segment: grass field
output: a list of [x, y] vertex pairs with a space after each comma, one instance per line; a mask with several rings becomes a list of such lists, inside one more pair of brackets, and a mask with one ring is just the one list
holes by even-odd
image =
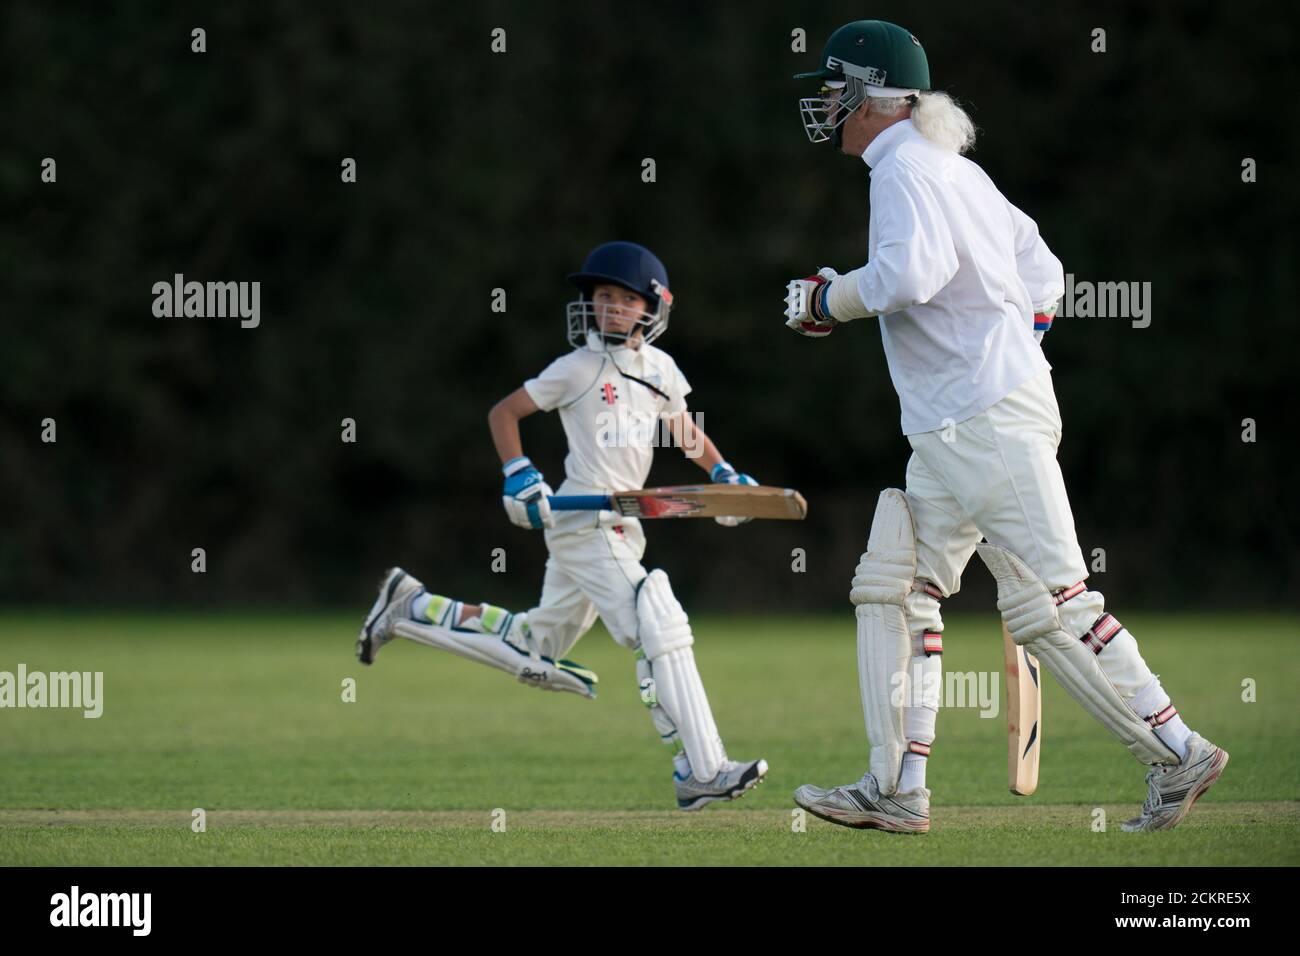
[[[1117, 825], [1137, 810], [1144, 796], [1143, 769], [1047, 679], [1041, 785], [1030, 799], [1006, 792], [1005, 733], [999, 686], [997, 716], [982, 718], [977, 707], [945, 707], [929, 770], [934, 828], [923, 838], [850, 831], [809, 818], [803, 831], [793, 825], [791, 791], [802, 782], [845, 783], [862, 775], [867, 752], [857, 691], [852, 615], [814, 619], [695, 619], [697, 658], [728, 748], [735, 757], [765, 756], [772, 768], [766, 783], [740, 801], [686, 814], [674, 810], [669, 762], [639, 701], [630, 657], [598, 627], [571, 655], [602, 674], [598, 701], [525, 689], [498, 672], [404, 641], [387, 647], [371, 669], [353, 659], [353, 616], [0, 614], [0, 671], [103, 671], [105, 713], [97, 720], [69, 710], [0, 709], [0, 865], [422, 864], [1145, 865], [1294, 865], [1300, 862], [1300, 720], [1296, 617], [1123, 617], [1189, 723], [1232, 753], [1225, 775], [1176, 832], [1152, 835], [1123, 835]], [[949, 619], [944, 669], [954, 672], [1001, 672], [1001, 646], [996, 617]], [[192, 809], [207, 811], [207, 832], [191, 832]], [[357, 702], [341, 700], [345, 677], [357, 679]], [[1243, 702], [1242, 682], [1255, 681], [1257, 701]], [[1098, 808], [1105, 812], [1106, 832], [1093, 830]]]

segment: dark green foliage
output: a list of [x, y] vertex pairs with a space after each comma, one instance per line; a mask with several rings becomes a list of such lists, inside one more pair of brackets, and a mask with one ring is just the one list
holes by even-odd
[[[867, 169], [804, 140], [791, 74], [810, 67], [828, 31], [862, 11], [747, 6], [742, 17], [714, 5], [424, 5], [78, 5], [14, 2], [2, 13], [0, 229], [4, 372], [0, 384], [0, 600], [355, 601], [386, 562], [402, 561], [447, 592], [521, 603], [536, 597], [543, 542], [505, 523], [484, 415], [492, 403], [563, 350], [564, 277], [595, 242], [622, 237], [650, 244], [667, 263], [678, 305], [664, 340], [696, 387], [691, 402], [730, 459], [767, 483], [799, 486], [812, 506], [807, 524], [722, 530], [710, 523], [652, 527], [650, 561], [670, 569], [684, 599], [736, 607], [779, 594], [787, 607], [841, 603], [880, 488], [901, 483], [907, 452], [875, 328], [865, 321], [820, 344], [782, 329], [783, 283], [827, 263], [850, 269], [866, 258]], [[1047, 343], [1066, 424], [1062, 458], [1085, 553], [1104, 546], [1114, 604], [1282, 602], [1300, 586], [1294, 544], [1297, 510], [1284, 463], [1295, 412], [1282, 393], [1293, 363], [1296, 237], [1293, 132], [1268, 123], [1297, 70], [1283, 30], [1221, 33], [1189, 8], [1162, 6], [1097, 13], [1005, 3], [991, 11], [938, 3], [891, 12], [926, 44], [934, 85], [970, 103], [983, 134], [973, 157], [1038, 224], [1071, 273], [1090, 280], [1152, 281], [1155, 315], [1148, 330], [1112, 319], [1059, 320]], [[153, 318], [151, 285], [180, 272], [193, 279], [261, 281], [263, 324]], [[525, 446], [557, 485], [564, 455], [557, 421], [528, 421]], [[695, 481], [698, 471], [666, 451], [652, 481]], [[809, 573], [790, 586], [790, 548], [807, 548]], [[489, 573], [490, 550], [503, 545], [511, 557], [507, 580]], [[189, 573], [192, 547], [208, 549], [208, 575]], [[43, 157], [58, 159], [58, 185], [38, 182]], [[58, 445], [38, 441], [42, 418], [58, 419]], [[1090, 53], [1090, 29], [1108, 29], [1109, 53]], [[358, 159], [358, 184], [339, 182], [342, 157]], [[1240, 182], [1242, 157], [1259, 160], [1259, 183]], [[790, 52], [791, 28], [808, 29], [808, 54]], [[343, 417], [358, 420], [357, 444], [338, 441]], [[207, 29], [207, 54], [189, 52], [192, 27]], [[508, 53], [492, 55], [489, 32], [508, 30]], [[489, 311], [492, 288], [508, 290], [508, 313]], [[1258, 443], [1239, 440], [1245, 417], [1258, 420]], [[641, 182], [640, 161], [657, 159], [657, 183]]]

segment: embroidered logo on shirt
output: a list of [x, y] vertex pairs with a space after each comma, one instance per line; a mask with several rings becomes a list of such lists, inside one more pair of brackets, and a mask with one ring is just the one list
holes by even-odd
[[606, 382], [602, 387], [604, 399], [607, 405], [613, 405], [617, 400], [618, 396], [616, 387], [612, 383]]

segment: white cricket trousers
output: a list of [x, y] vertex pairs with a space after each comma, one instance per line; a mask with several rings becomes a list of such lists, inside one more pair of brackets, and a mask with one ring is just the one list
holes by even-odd
[[[556, 526], [545, 533], [549, 553], [539, 605], [526, 613], [531, 630], [541, 641], [541, 653], [555, 660], [563, 658], [600, 616], [616, 642], [629, 649], [635, 649], [638, 639], [636, 588], [648, 573], [641, 563], [646, 541], [639, 521], [631, 518], [612, 519], [609, 513], [568, 512], [556, 514]], [[596, 493], [564, 487], [561, 494]]]
[[[946, 597], [959, 591], [961, 575], [982, 537], [1020, 557], [1054, 592], [1088, 578], [1056, 452], [1062, 436], [1062, 423], [1049, 372], [1044, 371], [980, 414], [946, 429], [908, 436], [913, 452], [907, 468], [906, 490], [917, 536], [917, 578], [933, 583]], [[1135, 697], [1153, 678], [1126, 629], [1113, 638], [1100, 658], [1104, 670], [1126, 700]], [[1058, 612], [1067, 631], [1081, 638], [1105, 611], [1104, 594], [1090, 589], [1061, 604]], [[916, 590], [906, 599], [910, 630], [914, 635], [923, 630], [942, 630], [939, 600]]]

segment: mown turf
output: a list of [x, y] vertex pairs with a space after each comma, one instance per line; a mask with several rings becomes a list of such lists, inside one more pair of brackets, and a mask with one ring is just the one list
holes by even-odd
[[[1003, 714], [984, 719], [976, 707], [944, 708], [929, 771], [935, 830], [919, 839], [853, 832], [808, 819], [806, 832], [791, 832], [790, 793], [801, 782], [840, 783], [858, 778], [865, 766], [866, 745], [857, 693], [852, 619], [696, 619], [697, 655], [728, 750], [735, 756], [763, 755], [773, 767], [767, 783], [738, 803], [689, 815], [673, 812], [668, 763], [638, 697], [630, 657], [597, 628], [572, 655], [603, 675], [601, 698], [594, 702], [522, 688], [498, 673], [404, 641], [385, 649], [372, 669], [352, 659], [352, 617], [269, 615], [0, 614], [0, 669], [104, 671], [105, 716], [90, 721], [71, 711], [0, 709], [0, 864], [533, 863], [1036, 864], [1293, 864], [1300, 862], [1297, 680], [1300, 670], [1292, 650], [1298, 620], [1282, 617], [1124, 618], [1190, 724], [1232, 752], [1228, 770], [1180, 829], [1136, 838], [1117, 830], [1144, 798], [1143, 770], [1048, 679], [1041, 784], [1031, 799], [1007, 794]], [[944, 667], [951, 672], [1000, 672], [1001, 650], [996, 618], [949, 619]], [[49, 810], [152, 811], [80, 819]], [[207, 833], [190, 832], [193, 807], [209, 812]], [[345, 678], [357, 679], [357, 702], [340, 699]], [[239, 818], [242, 810], [284, 811], [288, 816]], [[492, 810], [505, 810], [506, 832], [491, 830]], [[1093, 832], [1098, 809], [1105, 811], [1106, 832]], [[1255, 702], [1242, 700], [1246, 680], [1254, 682]]]

